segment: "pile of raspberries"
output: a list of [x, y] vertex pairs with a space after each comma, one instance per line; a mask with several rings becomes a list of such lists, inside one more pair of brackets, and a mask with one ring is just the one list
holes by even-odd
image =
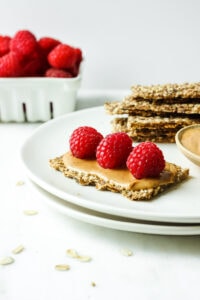
[[0, 77], [56, 77], [69, 78], [76, 77], [79, 72], [79, 67], [83, 58], [81, 49], [73, 47], [54, 38], [50, 37], [42, 37], [38, 40], [33, 33], [28, 30], [18, 30], [13, 37], [0, 35]]

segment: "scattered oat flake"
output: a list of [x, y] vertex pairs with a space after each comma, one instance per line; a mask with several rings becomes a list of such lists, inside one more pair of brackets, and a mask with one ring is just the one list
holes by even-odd
[[14, 258], [13, 258], [9, 256], [5, 257], [4, 258], [0, 260], [0, 265], [6, 265], [10, 264], [14, 262]]
[[89, 256], [82, 256], [80, 255], [76, 258], [80, 261], [83, 262], [87, 262], [91, 261], [91, 257]]
[[21, 186], [25, 184], [25, 182], [21, 180], [16, 183], [17, 186]]
[[72, 249], [67, 249], [66, 252], [69, 257], [74, 258], [78, 258], [79, 256], [76, 250]]
[[91, 285], [92, 287], [96, 287], [96, 283], [93, 281], [92, 280]]
[[12, 250], [13, 255], [14, 254], [18, 254], [20, 253], [24, 250], [24, 246], [22, 245], [18, 245], [17, 247]]
[[128, 249], [121, 249], [121, 253], [125, 256], [132, 256], [133, 254], [132, 250]]
[[38, 214], [38, 211], [34, 210], [24, 210], [24, 214], [27, 215], [31, 216], [34, 215]]
[[70, 269], [70, 266], [67, 264], [57, 264], [59, 265], [55, 265], [55, 269], [59, 271], [66, 271]]
[[66, 253], [69, 257], [74, 258], [82, 262], [87, 262], [91, 261], [91, 257], [89, 256], [83, 255], [79, 255], [77, 251], [73, 249], [68, 249], [67, 248]]

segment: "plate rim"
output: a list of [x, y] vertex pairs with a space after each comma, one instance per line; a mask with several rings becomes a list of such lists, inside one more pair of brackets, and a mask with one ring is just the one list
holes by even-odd
[[200, 235], [200, 224], [187, 224], [183, 225], [175, 224], [172, 225], [169, 223], [162, 224], [154, 222], [150, 224], [146, 223], [142, 223], [142, 220], [126, 220], [126, 218], [122, 218], [125, 220], [120, 220], [116, 219], [120, 216], [116, 216], [113, 218], [107, 214], [101, 213], [101, 216], [95, 214], [98, 212], [84, 207], [80, 207], [77, 205], [67, 201], [59, 198], [51, 193], [49, 198], [49, 192], [45, 190], [33, 182], [29, 181], [33, 190], [41, 196], [46, 204], [60, 213], [65, 215], [76, 220], [82, 221], [82, 222], [110, 229], [130, 232], [157, 235], [187, 236], [196, 235]]

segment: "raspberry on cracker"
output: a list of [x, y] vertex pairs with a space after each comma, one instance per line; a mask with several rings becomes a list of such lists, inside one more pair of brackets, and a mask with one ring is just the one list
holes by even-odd
[[132, 149], [132, 141], [130, 137], [125, 133], [119, 132], [121, 133], [115, 133], [107, 135], [100, 143], [97, 148], [97, 152], [96, 155], [97, 161], [101, 167], [111, 169], [120, 167], [126, 164], [126, 160], [128, 156]]
[[103, 138], [102, 134], [95, 129], [95, 128], [88, 126], [81, 126], [74, 130], [70, 138], [69, 142], [71, 151], [73, 156], [79, 158], [94, 158], [96, 154], [96, 149], [99, 143]]
[[157, 145], [152, 142], [143, 142], [134, 147], [127, 160], [127, 166], [130, 171], [134, 177], [138, 179], [150, 177], [154, 177], [152, 178], [158, 177], [163, 170], [165, 166], [165, 162], [163, 154], [161, 150], [157, 146]]

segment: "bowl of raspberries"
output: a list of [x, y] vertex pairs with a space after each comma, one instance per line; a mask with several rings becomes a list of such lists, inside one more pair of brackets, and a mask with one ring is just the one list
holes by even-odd
[[71, 112], [75, 109], [77, 93], [81, 83], [83, 55], [81, 49], [63, 42], [53, 37], [47, 36], [37, 38], [30, 30], [18, 30], [12, 37], [7, 35], [0, 35], [0, 122], [31, 122], [46, 121], [50, 119], [66, 113]]

